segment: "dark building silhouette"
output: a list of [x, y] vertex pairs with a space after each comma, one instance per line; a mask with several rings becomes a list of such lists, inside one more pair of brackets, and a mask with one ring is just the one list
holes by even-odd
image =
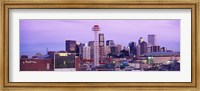
[[88, 44], [88, 46], [94, 46], [94, 41], [89, 41]]
[[118, 46], [112, 45], [114, 46], [110, 46], [110, 50], [111, 54], [119, 54], [120, 53], [119, 48]]
[[129, 51], [123, 49], [123, 50], [120, 51], [120, 53], [119, 57], [121, 58], [129, 56]]
[[139, 45], [144, 41], [143, 37], [140, 37], [138, 41], [138, 45]]
[[89, 40], [88, 45], [90, 48], [90, 54], [92, 60], [94, 57], [94, 41], [90, 41]]
[[166, 48], [165, 47], [161, 47], [160, 50], [161, 52], [165, 52], [166, 50]]
[[80, 44], [76, 44], [76, 49], [75, 50], [76, 56], [79, 56], [80, 54], [80, 49], [79, 48]]
[[136, 55], [137, 54], [136, 43], [135, 42], [131, 42], [129, 43], [130, 51], [130, 55]]
[[72, 40], [66, 40], [65, 42], [66, 52], [71, 53], [76, 53], [77, 49], [77, 46], [76, 41]]
[[147, 53], [147, 43], [144, 41], [140, 43], [140, 53], [141, 55], [145, 53]]
[[48, 50], [47, 55], [54, 55], [55, 51], [49, 51]]
[[160, 52], [160, 46], [151, 46], [151, 52]]
[[106, 46], [109, 46], [114, 45], [114, 41], [112, 40], [107, 40], [106, 42]]
[[86, 44], [80, 43], [79, 47], [78, 45], [79, 49], [79, 57], [82, 58], [83, 58], [83, 48], [85, 45]]
[[27, 55], [23, 55], [22, 54], [21, 59], [25, 58], [23, 59], [28, 59], [28, 56]]
[[55, 54], [55, 68], [59, 69], [60, 68], [75, 68], [75, 55], [66, 53], [59, 53]]

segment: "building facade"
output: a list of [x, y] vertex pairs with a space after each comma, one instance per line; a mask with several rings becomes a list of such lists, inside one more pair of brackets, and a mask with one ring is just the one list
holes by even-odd
[[76, 53], [76, 52], [77, 48], [76, 50], [77, 46], [76, 41], [74, 40], [66, 40], [65, 43], [66, 52], [71, 53]]
[[91, 59], [90, 52], [91, 51], [89, 46], [86, 44], [85, 45], [83, 48], [83, 59], [90, 60]]
[[132, 56], [136, 55], [135, 56], [137, 55], [137, 51], [136, 44], [135, 42], [130, 42], [129, 45], [130, 51], [130, 55], [134, 55]]
[[50, 58], [46, 59], [38, 59], [30, 58], [32, 59], [25, 58], [21, 58], [20, 61], [20, 71], [53, 71], [54, 69], [53, 63], [52, 59], [48, 59]]
[[140, 37], [138, 41], [138, 45], [139, 45], [144, 41], [143, 37]]
[[104, 46], [104, 55], [107, 56], [110, 52], [111, 54], [110, 50], [110, 47], [108, 46]]
[[106, 46], [110, 46], [114, 45], [114, 40], [107, 40], [106, 42]]
[[160, 52], [160, 46], [151, 46], [151, 52]]
[[121, 48], [115, 45], [112, 46], [110, 46], [110, 53], [113, 54], [119, 54], [120, 53], [119, 49], [120, 50], [119, 48]]
[[149, 35], [148, 36], [148, 44], [153, 46], [156, 45], [156, 36], [153, 34]]
[[98, 33], [100, 30], [100, 29], [99, 25], [95, 25], [92, 27], [92, 31], [94, 31], [94, 66], [99, 66], [99, 46]]
[[140, 47], [140, 45], [137, 45], [137, 56], [138, 58], [141, 54]]
[[85, 44], [81, 43], [80, 42], [79, 49], [79, 58], [83, 58], [83, 48]]
[[75, 54], [69, 53], [55, 53], [54, 56], [54, 64], [55, 62], [54, 67], [55, 71], [59, 71], [62, 70], [65, 71], [63, 70], [68, 71], [75, 71], [76, 67], [75, 69], [75, 56], [76, 58]]
[[104, 41], [104, 34], [100, 33], [99, 36], [99, 54], [100, 60], [104, 58], [105, 57], [104, 50], [104, 44], [105, 46]]
[[90, 41], [89, 40], [88, 45], [90, 48], [90, 55], [91, 57], [89, 58], [94, 59], [94, 41]]
[[143, 53], [147, 53], [147, 43], [144, 41], [140, 43], [140, 55], [145, 54]]

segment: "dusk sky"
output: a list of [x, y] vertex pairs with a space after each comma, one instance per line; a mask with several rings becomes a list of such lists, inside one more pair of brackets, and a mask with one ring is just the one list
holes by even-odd
[[156, 36], [156, 45], [160, 45], [162, 47], [167, 47], [167, 49], [172, 50], [179, 51], [180, 49], [180, 20], [22, 20], [24, 19], [20, 20], [20, 55], [27, 55], [31, 56], [38, 52], [43, 53], [41, 54], [46, 54], [47, 47], [49, 51], [56, 51], [65, 50], [65, 40], [75, 40], [82, 43], [88, 43], [88, 41], [93, 41], [94, 39], [94, 33], [92, 30], [93, 25], [98, 25], [102, 28], [101, 29], [99, 33], [104, 33], [105, 41], [108, 40], [114, 40], [115, 44], [120, 44], [127, 47], [130, 42], [132, 41], [137, 43], [138, 45], [138, 39], [142, 36], [147, 43], [147, 36], [150, 34], [155, 34]]

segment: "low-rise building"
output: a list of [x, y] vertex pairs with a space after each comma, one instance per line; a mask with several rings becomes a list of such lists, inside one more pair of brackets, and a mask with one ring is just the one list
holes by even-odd
[[40, 59], [30, 58], [32, 59], [25, 58], [21, 58], [20, 61], [20, 71], [53, 71], [54, 69], [52, 61], [52, 59]]

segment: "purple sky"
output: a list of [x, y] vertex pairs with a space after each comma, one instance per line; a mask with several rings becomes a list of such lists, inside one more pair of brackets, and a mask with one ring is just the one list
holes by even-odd
[[100, 32], [98, 33], [104, 33], [105, 38], [105, 42], [107, 40], [114, 40], [115, 44], [120, 44], [124, 46], [128, 46], [128, 43], [131, 41], [138, 43], [138, 41], [139, 37], [143, 37], [146, 42], [147, 42], [147, 35], [150, 34], [155, 34], [156, 36], [156, 44], [162, 46], [167, 47], [167, 49], [169, 49], [179, 51], [180, 49], [180, 20], [20, 20], [20, 55], [24, 55], [25, 54], [31, 56], [35, 54], [36, 52], [45, 53], [47, 48], [50, 50], [55, 51], [65, 50], [65, 40], [76, 40], [82, 43], [86, 43], [89, 41], [94, 40], [94, 34], [91, 29], [93, 25], [98, 24], [101, 28]]

